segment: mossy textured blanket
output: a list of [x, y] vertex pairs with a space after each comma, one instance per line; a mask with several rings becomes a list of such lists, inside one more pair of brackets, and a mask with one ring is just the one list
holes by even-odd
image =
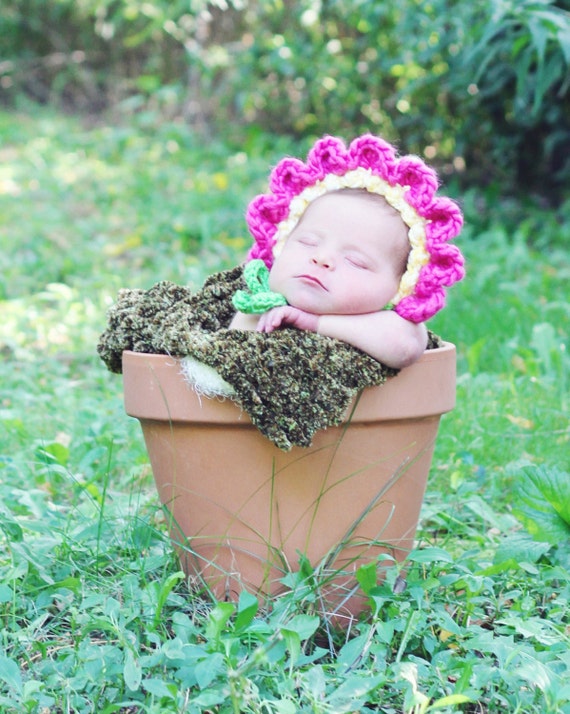
[[[108, 315], [108, 326], [98, 342], [98, 353], [110, 371], [120, 373], [123, 350], [193, 358], [214, 369], [234, 390], [233, 400], [247, 412], [255, 426], [280, 449], [289, 450], [293, 445], [309, 447], [316, 431], [340, 424], [352, 399], [363, 387], [379, 385], [398, 372], [381, 364], [359, 350], [341, 341], [292, 328], [284, 328], [269, 334], [228, 329], [235, 311], [231, 299], [236, 290], [245, 288], [240, 267], [212, 275], [198, 292], [192, 293], [188, 288], [162, 281], [148, 290], [121, 290]], [[430, 334], [430, 347], [438, 347], [440, 339]]]

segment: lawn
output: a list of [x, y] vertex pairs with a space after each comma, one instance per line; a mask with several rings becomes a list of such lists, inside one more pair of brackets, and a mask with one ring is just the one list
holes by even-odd
[[371, 614], [348, 633], [330, 632], [302, 586], [277, 601], [270, 613], [244, 592], [238, 604], [216, 603], [190, 592], [168, 542], [138, 424], [124, 415], [120, 378], [107, 372], [94, 351], [107, 309], [121, 287], [147, 288], [161, 279], [197, 287], [210, 272], [237, 264], [248, 246], [243, 212], [250, 198], [263, 188], [269, 166], [286, 151], [302, 153], [306, 147], [254, 133], [246, 146], [227, 146], [220, 137], [206, 142], [180, 124], [158, 124], [145, 115], [127, 125], [92, 124], [37, 109], [0, 115], [0, 527], [0, 710], [4, 713], [264, 712], [278, 714], [341, 712], [479, 712], [570, 713], [570, 501], [569, 356], [570, 204], [554, 210], [502, 198], [490, 189], [460, 195], [467, 223], [460, 242], [467, 259], [468, 277], [451, 291], [448, 306], [429, 326], [458, 347], [457, 408], [442, 421], [416, 549], [411, 554], [407, 589], [393, 592], [393, 577], [370, 591]]

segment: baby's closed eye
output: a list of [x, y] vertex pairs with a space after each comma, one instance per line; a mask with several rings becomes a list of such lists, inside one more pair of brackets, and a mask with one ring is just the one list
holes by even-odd
[[352, 266], [364, 270], [371, 269], [371, 261], [365, 256], [360, 254], [350, 253], [345, 255], [345, 260]]
[[302, 234], [295, 237], [296, 242], [304, 246], [313, 247], [318, 245], [318, 237], [308, 234]]

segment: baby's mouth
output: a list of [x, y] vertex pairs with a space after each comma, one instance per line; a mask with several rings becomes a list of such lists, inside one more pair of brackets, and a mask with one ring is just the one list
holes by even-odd
[[308, 274], [302, 274], [297, 276], [297, 278], [305, 282], [319, 287], [324, 290], [328, 290], [327, 289], [324, 284], [316, 277], [312, 275]]

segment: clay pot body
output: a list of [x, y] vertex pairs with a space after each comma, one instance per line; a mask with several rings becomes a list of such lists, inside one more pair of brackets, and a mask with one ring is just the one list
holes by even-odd
[[184, 381], [178, 360], [167, 356], [125, 352], [122, 358], [126, 412], [140, 421], [160, 499], [171, 515], [170, 532], [187, 575], [201, 579], [217, 598], [236, 598], [242, 587], [259, 594], [275, 595], [285, 589], [281, 581], [286, 572], [298, 569], [299, 555], [304, 554], [314, 568], [321, 563], [324, 578], [331, 577], [324, 589], [327, 607], [339, 616], [359, 614], [365, 603], [356, 591], [355, 569], [385, 553], [401, 562], [413, 546], [441, 414], [455, 407], [455, 346], [446, 342], [441, 348], [429, 351], [382, 386], [365, 389], [350, 408], [345, 424], [319, 432], [310, 448], [295, 447], [289, 452], [280, 451], [252, 425], [247, 415], [231, 400], [212, 399], [197, 395]]

